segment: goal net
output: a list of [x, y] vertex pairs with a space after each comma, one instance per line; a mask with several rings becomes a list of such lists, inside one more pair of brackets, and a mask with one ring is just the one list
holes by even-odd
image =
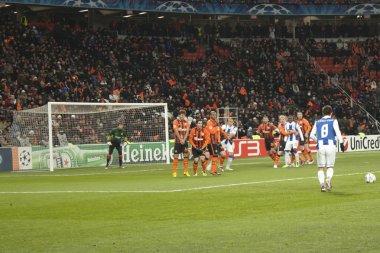
[[[52, 171], [57, 168], [94, 167], [106, 165], [106, 156], [108, 152], [107, 137], [111, 130], [120, 123], [124, 123], [125, 128], [129, 142], [122, 150], [123, 156], [123, 164], [150, 163], [169, 163], [168, 113], [166, 103], [149, 104], [139, 103], [135, 104], [123, 103], [85, 103], [51, 102], [44, 106], [34, 109], [15, 112], [12, 127], [14, 145], [21, 147], [31, 147], [32, 169], [48, 169]], [[112, 158], [111, 166], [118, 164], [118, 154], [115, 148]]]

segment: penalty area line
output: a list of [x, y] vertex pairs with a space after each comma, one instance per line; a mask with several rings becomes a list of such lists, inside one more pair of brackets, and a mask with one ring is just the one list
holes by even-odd
[[[273, 183], [284, 182], [305, 180], [312, 179], [316, 179], [316, 177], [301, 177], [299, 178], [277, 179], [271, 180], [257, 181], [237, 183], [216, 185], [188, 188], [168, 190], [76, 190], [54, 191], [18, 191], [0, 192], [0, 194], [43, 194], [76, 193], [171, 193], [191, 191], [207, 190], [210, 189], [223, 188], [240, 186], [249, 185], [264, 184]], [[360, 175], [361, 175], [367, 172], [356, 172], [358, 173], [339, 174], [334, 176], [338, 177]], [[380, 171], [375, 171], [371, 173], [379, 173]]]

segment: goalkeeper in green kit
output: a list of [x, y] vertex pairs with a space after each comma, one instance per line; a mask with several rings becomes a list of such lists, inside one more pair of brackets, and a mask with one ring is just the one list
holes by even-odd
[[119, 165], [121, 169], [122, 167], [122, 146], [126, 145], [126, 144], [128, 140], [126, 136], [126, 132], [124, 128], [124, 124], [123, 123], [119, 123], [117, 128], [113, 128], [107, 137], [107, 143], [109, 146], [109, 151], [107, 155], [107, 161], [105, 169], [109, 169], [108, 168], [114, 148], [116, 148], [118, 152], [119, 156]]

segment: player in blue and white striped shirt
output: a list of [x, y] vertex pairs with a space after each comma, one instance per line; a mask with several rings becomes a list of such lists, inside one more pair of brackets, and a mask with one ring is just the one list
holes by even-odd
[[292, 115], [288, 115], [288, 121], [285, 126], [285, 132], [289, 132], [293, 131], [294, 133], [289, 135], [284, 138], [285, 143], [285, 164], [282, 168], [286, 168], [294, 165], [291, 165], [291, 161], [290, 154], [294, 155], [296, 162], [295, 168], [300, 166], [299, 160], [298, 147], [299, 140], [302, 146], [304, 143], [304, 137], [299, 125], [295, 122]]
[[336, 151], [336, 137], [339, 141], [341, 151], [344, 152], [344, 148], [343, 141], [337, 120], [332, 117], [332, 107], [328, 105], [322, 108], [322, 112], [324, 116], [319, 120], [316, 121], [309, 137], [317, 142], [317, 147], [318, 151], [317, 155], [318, 165], [318, 177], [321, 187], [321, 191], [324, 192], [326, 191], [325, 182], [325, 175], [324, 170], [326, 167], [326, 180], [327, 190], [331, 191], [332, 186], [331, 182], [334, 172], [333, 168], [335, 163]]
[[222, 145], [224, 149], [224, 150], [228, 152], [228, 158], [226, 168], [226, 170], [230, 170], [228, 171], [234, 170], [230, 167], [233, 160], [234, 150], [235, 146], [233, 140], [235, 137], [237, 133], [237, 129], [238, 130], [234, 123], [235, 123], [233, 119], [232, 118], [228, 118], [227, 122], [228, 123], [222, 126], [222, 130], [224, 130], [229, 137], [229, 139], [226, 139], [222, 140]]

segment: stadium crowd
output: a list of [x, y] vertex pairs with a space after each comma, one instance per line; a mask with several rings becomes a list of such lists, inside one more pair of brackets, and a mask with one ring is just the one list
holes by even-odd
[[[203, 25], [195, 24], [190, 24], [184, 20], [179, 20], [174, 23], [159, 23], [153, 22], [139, 23], [129, 19], [111, 22], [110, 29], [115, 30], [121, 35], [136, 36], [156, 36], [179, 37], [193, 37], [197, 38], [202, 37], [210, 38], [214, 37], [219, 38], [246, 38], [269, 37], [272, 31], [274, 37], [289, 38], [293, 38], [292, 28], [280, 23], [275, 25], [246, 22], [241, 22], [234, 25], [227, 22], [222, 22]], [[337, 24], [314, 24], [304, 23], [296, 26], [295, 31], [296, 38], [302, 39], [315, 38], [349, 38], [378, 36], [379, 32], [379, 27], [375, 26], [371, 26], [364, 22], [356, 22]]]
[[[375, 126], [367, 121], [367, 117], [361, 113], [357, 107], [351, 107], [348, 99], [334, 87], [334, 82], [329, 82], [326, 77], [313, 63], [307, 61], [306, 53], [301, 50], [299, 42], [283, 39], [244, 39], [222, 40], [214, 37], [207, 46], [202, 45], [198, 39], [192, 36], [179, 38], [135, 36], [118, 37], [115, 32], [107, 30], [88, 31], [81, 29], [72, 29], [68, 26], [58, 25], [51, 31], [42, 32], [34, 26], [24, 26], [16, 23], [6, 16], [1, 16], [1, 22], [0, 95], [0, 107], [2, 121], [9, 121], [14, 110], [22, 110], [40, 107], [50, 101], [111, 102], [128, 102], [143, 103], [167, 102], [175, 117], [180, 108], [186, 108], [187, 116], [197, 119], [206, 119], [210, 110], [222, 107], [239, 108], [239, 137], [252, 136], [263, 116], [268, 115], [272, 122], [277, 122], [278, 115], [282, 113], [289, 114], [300, 109], [311, 122], [321, 114], [321, 106], [327, 103], [332, 104], [341, 124], [342, 131], [349, 135], [361, 132], [368, 134], [377, 132]], [[345, 87], [350, 85], [350, 91], [369, 112], [379, 118], [376, 95], [379, 90], [378, 79], [369, 80], [369, 77], [356, 75], [348, 76], [343, 73], [335, 73], [335, 78], [343, 81]], [[11, 138], [15, 132], [8, 126], [5, 142], [11, 143]], [[303, 45], [313, 52], [314, 48], [312, 41], [308, 41]], [[364, 50], [368, 49], [370, 42], [366, 41], [361, 44]], [[369, 55], [364, 53], [363, 58], [367, 59]], [[149, 126], [150, 122], [141, 122]], [[98, 141], [105, 141], [100, 136]]]

